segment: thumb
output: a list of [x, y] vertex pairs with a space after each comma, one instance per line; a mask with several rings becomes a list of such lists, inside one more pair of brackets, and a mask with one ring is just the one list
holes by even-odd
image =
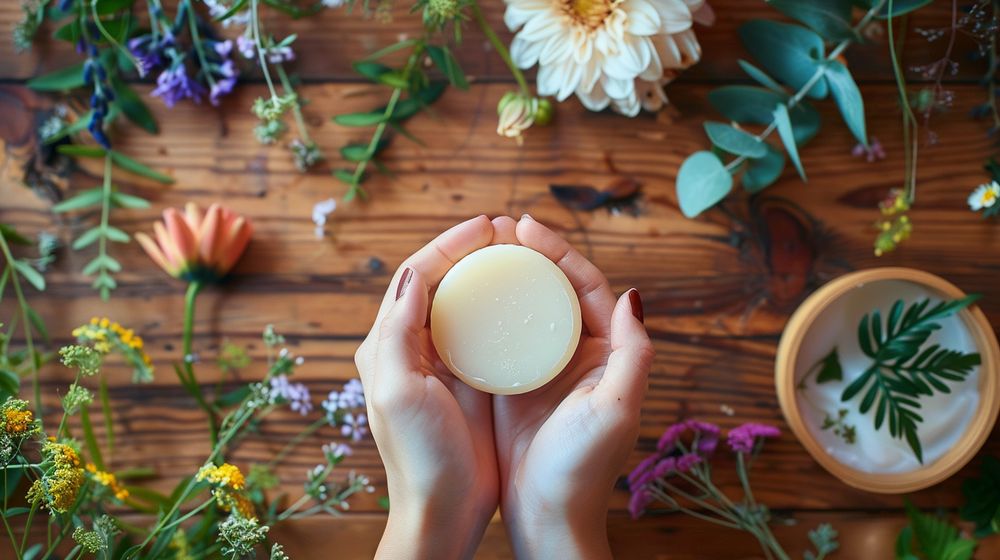
[[609, 406], [622, 407], [626, 410], [639, 410], [645, 395], [654, 352], [642, 320], [643, 313], [641, 300], [638, 291], [632, 288], [620, 297], [612, 313], [609, 337], [611, 350], [604, 374], [596, 390], [600, 398]]
[[377, 391], [387, 390], [391, 393], [403, 387], [418, 374], [422, 365], [421, 352], [422, 334], [426, 324], [429, 299], [427, 286], [422, 276], [416, 269], [407, 267], [401, 275], [396, 292], [396, 300], [384, 317], [379, 328], [379, 336], [376, 354], [375, 383]]

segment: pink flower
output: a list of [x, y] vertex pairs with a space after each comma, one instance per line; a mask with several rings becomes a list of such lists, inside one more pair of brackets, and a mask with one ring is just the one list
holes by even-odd
[[681, 437], [685, 432], [690, 431], [694, 433], [694, 448], [699, 453], [706, 456], [713, 453], [718, 443], [720, 430], [715, 424], [690, 419], [668, 427], [658, 441], [657, 450], [664, 453], [668, 453], [676, 447]]
[[144, 233], [137, 233], [135, 237], [147, 253], [163, 270], [173, 277], [193, 281], [217, 280], [226, 275], [242, 255], [252, 235], [253, 228], [247, 219], [218, 204], [212, 204], [204, 215], [196, 204], [188, 203], [183, 214], [175, 208], [167, 208], [163, 214], [163, 222], [154, 222], [155, 239]]
[[886, 153], [880, 142], [876, 137], [872, 136], [870, 144], [866, 147], [864, 144], [858, 143], [852, 150], [852, 156], [857, 157], [864, 157], [869, 164], [877, 160], [881, 160], [886, 158]]
[[776, 427], [764, 424], [752, 423], [747, 423], [730, 430], [728, 437], [728, 444], [733, 451], [746, 454], [753, 452], [755, 447], [759, 440], [766, 438], [778, 438], [782, 432]]
[[702, 461], [702, 457], [695, 453], [687, 453], [676, 460], [676, 471], [681, 473], [689, 471], [696, 465]]
[[645, 512], [645, 508], [653, 502], [653, 496], [645, 489], [639, 489], [633, 492], [629, 500], [628, 509], [632, 518], [637, 519]]
[[634, 490], [646, 484], [655, 476], [652, 469], [653, 466], [659, 458], [657, 455], [652, 455], [639, 463], [631, 472], [628, 477], [628, 482], [629, 488]]

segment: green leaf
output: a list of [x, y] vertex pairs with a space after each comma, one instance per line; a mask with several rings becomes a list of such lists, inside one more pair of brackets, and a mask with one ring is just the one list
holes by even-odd
[[679, 205], [682, 212], [689, 219], [697, 216], [723, 199], [732, 189], [732, 177], [725, 167], [716, 155], [707, 151], [701, 151], [693, 154], [686, 159], [679, 169], [676, 186]]
[[443, 73], [452, 85], [462, 90], [467, 90], [469, 85], [464, 74], [457, 60], [451, 51], [447, 46], [443, 46], [427, 45], [426, 50], [429, 56], [434, 63]]
[[786, 159], [782, 152], [773, 148], [770, 144], [766, 144], [768, 153], [762, 158], [747, 161], [745, 170], [742, 176], [742, 184], [745, 189], [752, 193], [758, 192], [771, 185], [779, 179], [785, 166]]
[[75, 240], [72, 244], [72, 248], [75, 250], [80, 250], [92, 244], [98, 240], [102, 234], [102, 231], [99, 225], [88, 230]]
[[[763, 88], [751, 86], [725, 86], [709, 92], [708, 98], [713, 107], [729, 120], [748, 124], [769, 125], [773, 120], [773, 110], [778, 103], [788, 103], [789, 97]], [[820, 126], [820, 115], [810, 104], [800, 102], [789, 111], [797, 144], [803, 145], [818, 133]]]
[[782, 104], [778, 104], [773, 113], [778, 132], [781, 139], [784, 144], [789, 157], [803, 181], [807, 181], [803, 166], [800, 160], [788, 109], [786, 105]]
[[[892, 8], [892, 17], [898, 17], [919, 9], [930, 4], [934, 0], [894, 0]], [[887, 1], [880, 11], [877, 17], [884, 19], [889, 18], [889, 6]], [[872, 6], [870, 3], [869, 8]]]
[[99, 15], [108, 15], [131, 8], [131, 7], [135, 0], [96, 0], [96, 10]]
[[216, 400], [216, 404], [222, 407], [229, 407], [241, 403], [250, 393], [249, 385], [241, 385], [235, 389], [222, 395]]
[[[769, 73], [795, 90], [801, 90], [821, 68], [820, 63], [824, 58], [825, 49], [823, 39], [814, 32], [802, 26], [766, 20], [751, 20], [740, 27], [739, 33], [745, 47], [764, 68]], [[820, 79], [807, 92], [808, 96], [817, 99], [825, 98], [828, 93], [827, 84]]]
[[110, 194], [112, 204], [118, 207], [130, 209], [145, 209], [150, 207], [150, 203], [146, 200], [140, 197], [115, 191]]
[[26, 84], [28, 87], [36, 91], [64, 91], [74, 89], [85, 85], [83, 73], [83, 62], [75, 65], [52, 72], [29, 80]]
[[46, 342], [50, 341], [49, 333], [45, 324], [41, 317], [31, 306], [24, 308], [29, 321], [34, 329]]
[[20, 276], [33, 286], [37, 291], [44, 291], [46, 286], [44, 277], [25, 260], [18, 259], [11, 262], [14, 268]]
[[843, 372], [836, 346], [830, 353], [821, 360], [820, 364], [820, 370], [816, 379], [816, 383], [820, 384], [832, 381], [841, 381], [843, 378]]
[[221, 22], [226, 20], [230, 18], [244, 9], [248, 4], [250, 0], [238, 0], [234, 2], [230, 8], [220, 15], [214, 18], [216, 21]]
[[928, 560], [971, 560], [977, 545], [975, 540], [962, 538], [958, 528], [953, 526], [945, 520], [936, 516], [925, 514], [916, 509], [907, 498], [905, 502], [907, 515], [910, 520], [910, 526], [917, 545], [917, 551]]
[[366, 113], [351, 113], [342, 115], [338, 115], [333, 118], [334, 122], [343, 126], [354, 127], [367, 127], [379, 124], [386, 120], [385, 116], [383, 112], [368, 112]]
[[380, 63], [368, 61], [360, 61], [352, 64], [353, 69], [362, 76], [374, 82], [378, 82], [380, 77], [382, 75], [392, 71], [392, 68], [386, 65]]
[[101, 158], [105, 156], [105, 150], [99, 147], [87, 146], [72, 144], [65, 144], [57, 146], [57, 151], [61, 154], [74, 157]]
[[720, 149], [729, 153], [754, 159], [764, 157], [767, 153], [767, 145], [754, 136], [725, 123], [708, 121], [704, 123], [705, 131], [712, 143]]
[[[94, 112], [92, 110], [78, 117], [74, 121], [63, 126], [59, 131], [52, 135], [45, 138], [43, 142], [47, 145], [52, 144], [68, 136], [81, 132], [87, 128]], [[106, 119], [110, 119], [114, 110], [113, 106]]]
[[136, 92], [117, 76], [111, 78], [111, 85], [116, 97], [114, 102], [122, 111], [128, 119], [151, 134], [157, 134], [159, 131], [157, 124], [152, 114], [147, 106]]
[[414, 38], [412, 39], [407, 39], [388, 46], [374, 52], [362, 59], [362, 62], [372, 61], [409, 47], [414, 46], [422, 40]]
[[987, 456], [983, 458], [979, 477], [967, 479], [962, 483], [962, 491], [965, 501], [960, 510], [961, 518], [975, 524], [975, 533], [977, 537], [984, 537], [1000, 531], [1000, 460], [994, 457]]
[[[345, 160], [353, 162], [358, 162], [370, 159], [368, 155], [368, 144], [348, 144], [340, 149], [340, 153]], [[373, 157], [381, 152], [387, 147], [389, 143], [388, 139], [383, 138], [378, 142], [372, 155]]]
[[349, 170], [341, 169], [337, 169], [333, 171], [333, 176], [340, 181], [345, 184], [351, 186], [356, 186], [356, 182], [354, 178], [354, 172]]
[[23, 236], [11, 226], [4, 224], [0, 224], [0, 234], [10, 243], [18, 245], [31, 245], [32, 243], [29, 239]]
[[441, 83], [433, 83], [405, 99], [401, 100], [397, 105], [392, 115], [391, 120], [395, 122], [406, 120], [433, 103], [442, 95], [446, 88], [447, 84]]
[[161, 173], [117, 151], [111, 151], [112, 162], [120, 168], [164, 184], [170, 184], [174, 182], [173, 178], [167, 175]]
[[93, 427], [90, 419], [88, 406], [82, 406], [80, 409], [80, 418], [84, 436], [85, 443], [91, 460], [99, 470], [105, 470], [103, 459], [100, 448], [93, 431]]
[[120, 229], [114, 226], [108, 225], [105, 231], [105, 236], [110, 240], [116, 242], [123, 243], [127, 243], [130, 241], [130, 237], [127, 233]]
[[767, 0], [769, 4], [786, 15], [808, 26], [828, 40], [836, 40], [857, 39], [852, 27], [852, 20], [851, 16], [852, 8], [850, 1], [840, 0]]
[[859, 89], [847, 68], [837, 60], [825, 62], [826, 70], [825, 76], [833, 96], [848, 127], [857, 140], [864, 145], [868, 146], [863, 100]]
[[115, 438], [114, 431], [113, 416], [107, 380], [106, 376], [102, 375], [100, 377], [99, 392], [103, 418], [105, 427], [105, 433], [109, 455], [113, 455]]
[[25, 507], [10, 507], [3, 511], [3, 516], [6, 518], [10, 518], [15, 517], [20, 515], [24, 515], [32, 511], [31, 508]]
[[0, 368], [0, 401], [6, 400], [8, 398], [13, 398], [18, 395], [20, 387], [20, 377], [14, 372], [4, 368]]
[[747, 61], [739, 58], [738, 63], [743, 70], [753, 79], [763, 86], [780, 95], [785, 95], [786, 91], [784, 87], [772, 78], [765, 72]]
[[99, 271], [108, 270], [112, 272], [120, 272], [122, 267], [119, 262], [108, 254], [100, 254], [91, 261], [82, 271], [84, 275], [93, 275]]
[[100, 204], [103, 199], [103, 191], [101, 187], [97, 187], [80, 192], [71, 198], [63, 201], [53, 206], [52, 211], [58, 213], [62, 213], [80, 209]]
[[62, 26], [54, 32], [53, 37], [70, 43], [75, 45], [79, 41], [81, 27], [80, 29], [79, 19], [74, 18], [72, 21]]

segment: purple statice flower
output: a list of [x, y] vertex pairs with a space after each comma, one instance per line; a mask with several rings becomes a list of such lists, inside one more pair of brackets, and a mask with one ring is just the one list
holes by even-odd
[[633, 519], [638, 519], [645, 511], [646, 507], [650, 505], [653, 501], [653, 497], [649, 491], [645, 488], [640, 488], [632, 492], [628, 506], [629, 513]]
[[877, 160], [881, 160], [886, 158], [886, 152], [877, 137], [872, 136], [869, 146], [859, 143], [852, 149], [852, 156], [857, 157], [864, 157], [869, 164]]
[[311, 411], [313, 407], [309, 389], [303, 383], [291, 383], [288, 379], [287, 375], [281, 374], [270, 379], [269, 398], [272, 403], [287, 402], [292, 410], [304, 415]]
[[639, 463], [630, 473], [627, 478], [629, 488], [635, 490], [646, 484], [654, 478], [653, 467], [659, 458], [659, 455], [651, 455]]
[[354, 441], [359, 441], [368, 433], [367, 422], [367, 418], [366, 414], [362, 413], [355, 414], [351, 412], [347, 412], [342, 419], [341, 432], [343, 436], [350, 437]]
[[209, 96], [210, 103], [214, 106], [219, 105], [221, 97], [232, 92], [236, 83], [236, 77], [226, 77], [228, 78], [217, 79], [211, 86]]
[[674, 450], [682, 437], [688, 430], [694, 434], [694, 448], [701, 454], [706, 456], [712, 454], [717, 446], [720, 431], [717, 425], [709, 423], [691, 419], [669, 426], [664, 432], [658, 441], [657, 450], [664, 454]]
[[677, 470], [677, 459], [674, 457], [666, 457], [659, 461], [652, 470], [652, 478], [662, 478]]
[[764, 424], [754, 423], [746, 423], [729, 431], [727, 443], [734, 452], [745, 454], [752, 453], [758, 441], [764, 438], [776, 438], [780, 436], [781, 432], [777, 427]]
[[237, 49], [244, 58], [249, 59], [253, 59], [256, 55], [256, 47], [255, 43], [251, 38], [244, 34], [239, 36], [236, 41]]
[[702, 462], [702, 457], [696, 453], [687, 453], [676, 459], [676, 463], [675, 465], [676, 471], [682, 473], [690, 471], [694, 466]]
[[171, 68], [163, 70], [157, 79], [157, 87], [150, 93], [154, 96], [161, 97], [167, 107], [173, 107], [178, 102], [189, 97], [199, 104], [204, 93], [204, 87], [198, 81], [193, 79], [188, 75], [184, 64], [180, 63]]
[[127, 48], [135, 60], [140, 77], [145, 77], [157, 68], [161, 67], [166, 63], [165, 51], [169, 48], [174, 46], [175, 42], [173, 35], [168, 32], [165, 36], [156, 39], [150, 34], [134, 37], [127, 42]]

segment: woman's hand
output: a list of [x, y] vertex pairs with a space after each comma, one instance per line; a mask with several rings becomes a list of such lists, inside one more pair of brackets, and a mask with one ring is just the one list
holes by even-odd
[[501, 484], [501, 512], [518, 558], [611, 558], [606, 533], [606, 513], [614, 483], [637, 438], [640, 408], [645, 394], [653, 350], [642, 323], [643, 313], [638, 293], [633, 288], [616, 301], [604, 275], [563, 239], [526, 215], [515, 226], [511, 219], [495, 220], [494, 243], [519, 243], [542, 253], [556, 263], [567, 276], [578, 294], [585, 328], [576, 353], [564, 371], [548, 385], [523, 395], [493, 397], [493, 417]]
[[494, 225], [484, 215], [451, 228], [406, 260], [394, 276], [372, 329], [355, 356], [367, 398], [370, 427], [385, 465], [391, 506], [388, 523], [377, 553], [380, 558], [427, 558], [442, 559], [471, 557], [498, 503], [498, 479], [490, 395], [475, 390], [455, 378], [436, 355], [427, 326], [430, 293], [454, 263], [466, 255], [490, 244], [494, 237]]

